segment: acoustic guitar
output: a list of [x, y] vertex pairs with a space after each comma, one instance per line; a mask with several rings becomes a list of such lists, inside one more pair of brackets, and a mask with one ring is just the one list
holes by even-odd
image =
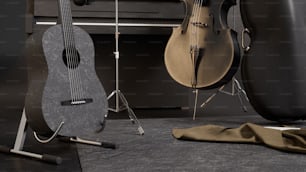
[[57, 129], [62, 122], [63, 124], [58, 134], [62, 136], [77, 136], [87, 138], [87, 135], [100, 129], [108, 112], [108, 104], [106, 94], [102, 85], [98, 78], [95, 70], [94, 49], [94, 44], [88, 33], [72, 24], [72, 17], [70, 4], [70, 0], [58, 0], [59, 6], [61, 24], [56, 25], [51, 27], [41, 34], [35, 34], [29, 37], [26, 43], [26, 52], [29, 68], [28, 74], [29, 80], [28, 91], [25, 103], [25, 107], [27, 118], [31, 128], [39, 135], [44, 136], [51, 136]]
[[186, 16], [181, 26], [177, 28], [174, 28], [165, 50], [165, 65], [171, 77], [179, 83], [187, 87], [206, 89], [219, 87], [230, 81], [233, 76], [236, 72], [240, 62], [240, 51], [237, 39], [237, 33], [228, 27], [227, 22], [227, 17], [228, 11], [231, 6], [236, 4], [235, 0], [184, 0], [186, 7]]

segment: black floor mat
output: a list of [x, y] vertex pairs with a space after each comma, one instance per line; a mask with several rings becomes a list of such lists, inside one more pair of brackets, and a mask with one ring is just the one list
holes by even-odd
[[[82, 168], [84, 172], [98, 172], [102, 171], [121, 172], [138, 172], [163, 171], [167, 172], [171, 171], [175, 172], [206, 171], [281, 171], [303, 171], [305, 167], [306, 156], [301, 154], [293, 154], [277, 151], [261, 145], [203, 142], [181, 141], [174, 139], [171, 134], [171, 130], [176, 127], [181, 128], [189, 127], [207, 124], [213, 124], [222, 125], [230, 127], [237, 127], [243, 123], [248, 122], [256, 123], [262, 125], [276, 125], [276, 123], [270, 122], [263, 119], [257, 115], [240, 116], [214, 116], [199, 118], [195, 121], [190, 118], [144, 119], [140, 120], [145, 131], [145, 136], [137, 135], [137, 126], [132, 124], [127, 120], [108, 120], [104, 131], [96, 137], [102, 140], [117, 143], [120, 147], [115, 150], [83, 145], [77, 145]], [[305, 123], [296, 123], [300, 126]]]

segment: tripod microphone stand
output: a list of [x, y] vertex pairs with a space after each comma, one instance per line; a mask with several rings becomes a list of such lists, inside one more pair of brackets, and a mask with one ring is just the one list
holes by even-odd
[[[115, 108], [109, 108], [109, 110], [117, 113], [124, 110], [127, 110], [128, 112], [129, 117], [132, 122], [132, 123], [136, 123], [138, 126], [138, 131], [140, 135], [144, 135], [144, 131], [134, 112], [130, 107], [127, 100], [122, 92], [120, 91], [119, 86], [119, 56], [120, 58], [119, 51], [119, 30], [118, 13], [118, 0], [115, 0], [115, 39], [116, 49], [114, 53], [115, 57], [116, 69], [116, 81], [115, 79], [116, 87], [114, 91], [106, 98], [109, 100], [114, 96], [115, 96]], [[120, 105], [120, 100], [123, 105], [123, 107], [121, 106]]]

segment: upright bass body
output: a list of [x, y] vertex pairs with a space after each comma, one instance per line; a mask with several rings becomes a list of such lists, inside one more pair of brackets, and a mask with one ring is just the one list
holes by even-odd
[[187, 13], [185, 19], [180, 27], [174, 28], [165, 50], [165, 65], [171, 77], [179, 83], [187, 87], [199, 88], [206, 89], [218, 87], [228, 82], [236, 72], [240, 61], [240, 52], [237, 39], [237, 34], [227, 26], [227, 14], [230, 7], [236, 3], [232, 0], [213, 0], [201, 1], [185, 0], [186, 8]]
[[241, 0], [241, 15], [247, 32], [249, 32], [251, 39], [250, 49], [246, 52], [242, 62], [242, 78], [250, 102], [258, 113], [267, 119], [278, 121], [286, 121], [302, 119], [306, 119], [306, 77], [305, 73], [306, 57], [306, 48], [305, 9], [306, 5], [304, 0], [248, 0]]
[[[25, 109], [28, 121], [32, 129], [40, 135], [47, 136], [51, 136], [63, 121], [63, 125], [58, 134], [62, 136], [77, 136], [87, 138], [89, 134], [100, 130], [101, 126], [104, 122], [104, 117], [108, 112], [108, 105], [105, 91], [95, 72], [94, 49], [93, 42], [88, 33], [78, 27], [70, 25], [64, 22], [63, 24], [52, 26], [42, 34], [33, 34], [27, 41], [26, 54], [28, 58], [29, 73], [29, 81], [28, 92], [26, 98]], [[61, 10], [69, 9], [69, 0], [60, 0]], [[66, 17], [68, 12], [64, 13]]]

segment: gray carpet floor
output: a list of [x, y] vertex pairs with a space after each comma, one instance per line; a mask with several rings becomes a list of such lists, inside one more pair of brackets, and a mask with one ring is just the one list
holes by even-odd
[[[277, 123], [267, 121], [257, 115], [237, 116], [225, 116], [210, 116], [199, 118], [195, 121], [190, 118], [179, 118], [139, 119], [145, 131], [145, 136], [138, 135], [137, 126], [132, 124], [129, 120], [107, 120], [106, 128], [102, 133], [95, 136], [100, 140], [117, 143], [120, 146], [117, 150], [113, 150], [90, 146], [82, 145], [78, 145], [78, 149], [82, 170], [85, 172], [99, 172], [103, 171], [112, 172], [175, 172], [236, 171], [248, 172], [257, 171], [265, 171], [274, 172], [286, 171], [290, 172], [297, 171], [306, 171], [306, 156], [303, 154], [297, 154], [282, 152], [261, 145], [249, 144], [239, 144], [204, 142], [182, 141], [174, 139], [171, 133], [173, 128], [183, 128], [209, 124], [223, 125], [229, 127], [237, 127], [246, 122], [250, 122], [262, 125], [277, 125]], [[306, 123], [301, 122], [293, 124], [295, 126], [302, 126]]]

